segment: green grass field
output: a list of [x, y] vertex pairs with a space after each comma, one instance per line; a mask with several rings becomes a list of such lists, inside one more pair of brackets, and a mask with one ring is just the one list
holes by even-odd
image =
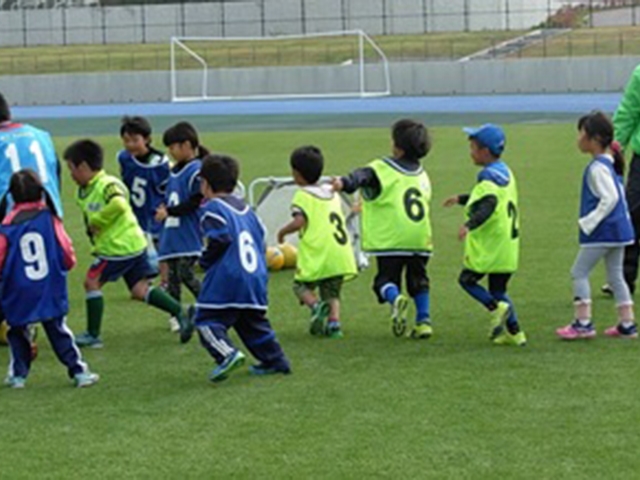
[[[123, 282], [106, 286], [105, 349], [86, 351], [86, 360], [103, 378], [94, 389], [74, 390], [44, 340], [25, 391], [0, 390], [0, 446], [4, 454], [0, 478], [534, 478], [636, 478], [640, 463], [636, 451], [638, 411], [637, 343], [599, 338], [589, 343], [564, 344], [554, 338], [554, 328], [572, 320], [570, 267], [577, 250], [577, 207], [581, 172], [587, 160], [576, 153], [574, 125], [507, 125], [508, 144], [506, 158], [519, 179], [522, 243], [521, 267], [509, 288], [530, 343], [522, 349], [493, 347], [487, 340], [487, 314], [457, 286], [462, 247], [455, 237], [463, 212], [440, 207], [447, 195], [469, 191], [477, 173], [467, 154], [467, 142], [458, 127], [433, 128], [434, 148], [425, 163], [435, 189], [431, 212], [437, 250], [429, 266], [435, 337], [425, 343], [392, 337], [387, 308], [377, 305], [370, 289], [373, 269], [345, 287], [343, 304], [344, 340], [313, 339], [306, 331], [307, 312], [298, 306], [291, 291], [291, 272], [275, 273], [270, 280], [270, 317], [295, 372], [289, 377], [252, 378], [242, 369], [221, 385], [208, 384], [207, 375], [214, 364], [196, 340], [183, 347], [167, 329], [167, 316], [128, 299]], [[259, 175], [288, 175], [288, 153], [298, 145], [312, 143], [323, 147], [329, 174], [343, 173], [389, 150], [388, 129], [332, 130], [203, 134], [203, 143], [216, 151], [231, 153], [241, 159], [244, 183]], [[79, 265], [70, 275], [71, 310], [68, 323], [77, 333], [85, 327], [82, 279], [90, 259], [78, 210], [72, 200], [73, 187], [64, 171], [66, 222], [79, 255]], [[595, 319], [599, 330], [615, 321], [612, 302], [594, 294]], [[101, 140], [112, 160], [119, 143], [115, 136]], [[60, 152], [73, 138], [56, 138]], [[604, 278], [600, 268], [591, 282], [597, 287]], [[7, 348], [1, 348], [0, 363], [7, 363]], [[115, 173], [115, 161], [109, 161], [108, 170]]]

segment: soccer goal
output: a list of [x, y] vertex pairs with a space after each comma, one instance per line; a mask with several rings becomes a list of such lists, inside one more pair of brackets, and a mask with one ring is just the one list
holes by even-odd
[[171, 52], [171, 97], [174, 102], [246, 99], [324, 98], [331, 97], [366, 97], [390, 95], [390, 77], [387, 57], [377, 44], [362, 30], [262, 37], [172, 37], [170, 45]]
[[[291, 220], [290, 204], [298, 188], [292, 177], [262, 177], [256, 179], [248, 186], [248, 200], [264, 224], [267, 230], [267, 245], [277, 245], [277, 233], [280, 228]], [[367, 268], [369, 264], [368, 260], [361, 248], [360, 221], [357, 197], [352, 197], [344, 193], [340, 193], [347, 231], [352, 242], [357, 266], [360, 271]], [[291, 235], [287, 237], [287, 242], [297, 246], [298, 242], [298, 235]], [[330, 182], [330, 177], [321, 177], [320, 183]]]

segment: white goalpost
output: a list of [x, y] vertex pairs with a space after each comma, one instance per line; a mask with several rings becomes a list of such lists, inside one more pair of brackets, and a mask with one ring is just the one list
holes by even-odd
[[344, 31], [262, 37], [171, 37], [170, 48], [171, 72], [171, 101], [176, 102], [188, 102], [243, 99], [273, 99], [388, 96], [391, 92], [388, 59], [380, 47], [362, 30]]

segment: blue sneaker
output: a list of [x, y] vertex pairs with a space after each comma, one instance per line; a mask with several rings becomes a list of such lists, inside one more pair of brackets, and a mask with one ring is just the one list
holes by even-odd
[[82, 373], [76, 374], [74, 377], [74, 383], [77, 388], [82, 388], [89, 387], [97, 383], [100, 378], [98, 374], [87, 371]]
[[226, 380], [228, 377], [229, 373], [238, 367], [244, 364], [245, 356], [241, 351], [237, 350], [230, 355], [224, 360], [222, 364], [218, 365], [211, 373], [208, 379], [213, 382], [218, 382]]
[[25, 387], [26, 382], [26, 378], [18, 376], [11, 376], [11, 375], [6, 377], [4, 381], [5, 385], [9, 387], [10, 388], [17, 389], [21, 389]]
[[102, 348], [104, 346], [102, 341], [99, 337], [95, 337], [88, 332], [84, 332], [75, 337], [75, 342], [78, 347], [98, 348]]
[[291, 373], [291, 370], [289, 366], [266, 366], [263, 364], [249, 366], [249, 371], [251, 375], [261, 376], [277, 374], [282, 374], [286, 375]]

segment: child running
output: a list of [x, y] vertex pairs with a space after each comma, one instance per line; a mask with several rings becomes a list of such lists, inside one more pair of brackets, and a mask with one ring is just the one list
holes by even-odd
[[180, 122], [166, 130], [163, 137], [163, 142], [176, 162], [171, 171], [166, 193], [166, 204], [161, 204], [157, 209], [155, 220], [164, 223], [159, 246], [158, 259], [168, 263], [168, 278], [167, 291], [177, 302], [181, 302], [181, 283], [185, 285], [196, 298], [202, 285], [194, 273], [194, 265], [202, 250], [202, 241], [199, 229], [197, 212], [203, 197], [200, 191], [200, 159], [209, 152], [199, 144], [198, 134], [193, 126], [186, 122]]
[[3, 284], [1, 304], [10, 328], [7, 336], [11, 351], [11, 359], [5, 384], [12, 388], [24, 388], [30, 369], [32, 359], [31, 344], [27, 326], [40, 322], [57, 357], [67, 368], [68, 374], [77, 387], [89, 387], [99, 380], [98, 375], [90, 372], [77, 347], [72, 333], [65, 323], [68, 309], [67, 272], [75, 266], [76, 259], [72, 244], [60, 220], [45, 204], [43, 185], [33, 170], [20, 170], [11, 176], [9, 189], [15, 204], [0, 226], [0, 271]]
[[373, 287], [380, 303], [386, 302], [392, 306], [393, 333], [401, 337], [406, 331], [408, 300], [401, 292], [401, 276], [405, 272], [408, 292], [415, 302], [416, 310], [415, 325], [408, 335], [413, 339], [428, 339], [433, 333], [430, 315], [430, 287], [427, 272], [427, 265], [433, 249], [429, 207], [432, 192], [429, 177], [419, 161], [429, 153], [431, 145], [427, 130], [423, 124], [404, 118], [392, 126], [392, 157], [374, 160], [367, 167], [358, 169], [348, 176], [333, 179], [333, 190], [352, 193], [360, 189], [363, 197], [362, 226], [363, 250], [377, 259], [378, 270]]
[[[283, 244], [287, 234], [299, 232], [300, 239], [294, 285], [294, 292], [302, 304], [306, 305], [311, 311], [310, 334], [315, 335], [325, 335], [331, 338], [339, 338], [343, 336], [340, 323], [340, 293], [344, 280], [355, 276], [357, 272], [354, 255], [341, 206], [340, 196], [332, 191], [331, 186], [317, 184], [323, 172], [324, 159], [320, 150], [313, 146], [304, 146], [297, 149], [291, 154], [290, 163], [294, 180], [301, 188], [295, 194], [292, 204], [292, 213], [293, 219], [278, 232], [278, 243]], [[320, 293], [320, 301], [314, 292], [317, 287]]]
[[606, 336], [622, 338], [637, 338], [638, 334], [634, 316], [633, 302], [623, 274], [623, 262], [625, 246], [634, 243], [635, 236], [625, 198], [622, 178], [624, 171], [624, 159], [617, 144], [613, 144], [614, 130], [612, 123], [604, 113], [595, 111], [578, 119], [578, 150], [591, 156], [591, 160], [584, 172], [581, 195], [580, 217], [578, 221], [580, 249], [572, 269], [574, 297], [574, 322], [555, 331], [563, 340], [589, 339], [595, 337], [596, 333], [591, 314], [591, 295], [589, 275], [600, 259], [604, 259], [608, 283], [616, 299], [618, 324], [605, 330]]
[[128, 191], [119, 179], [107, 174], [103, 169], [103, 149], [92, 140], [79, 140], [66, 149], [64, 156], [74, 182], [79, 186], [76, 199], [83, 213], [88, 234], [93, 245], [92, 252], [97, 258], [89, 269], [84, 284], [86, 293], [87, 331], [76, 338], [78, 346], [98, 348], [104, 346], [100, 336], [104, 305], [102, 286], [123, 277], [134, 299], [145, 302], [176, 317], [181, 324], [181, 340], [184, 344], [191, 338], [193, 327], [182, 313], [181, 305], [161, 289], [149, 285], [149, 279], [157, 273], [148, 260], [146, 238], [133, 213], [128, 198]]
[[231, 371], [244, 363], [245, 355], [235, 347], [228, 335], [228, 329], [233, 327], [249, 351], [260, 363], [249, 368], [253, 375], [290, 374], [290, 365], [265, 314], [267, 310], [267, 284], [268, 276], [264, 252], [265, 228], [253, 211], [243, 200], [232, 194], [238, 182], [239, 166], [235, 159], [222, 155], [210, 155], [203, 160], [201, 171], [201, 188], [206, 201], [202, 206], [200, 225], [207, 244], [199, 263], [206, 271], [202, 290], [197, 300], [194, 316], [201, 343], [219, 365], [210, 374], [209, 379], [214, 382], [225, 380]]
[[[466, 222], [459, 229], [458, 238], [464, 241], [464, 267], [458, 280], [463, 289], [490, 312], [490, 325], [489, 338], [494, 344], [526, 346], [526, 335], [520, 328], [513, 304], [507, 293], [507, 285], [513, 273], [517, 270], [519, 253], [519, 226], [517, 189], [515, 177], [501, 157], [506, 145], [506, 138], [502, 129], [496, 125], [486, 124], [479, 128], [466, 128], [470, 147], [470, 155], [475, 165], [481, 167], [475, 186], [469, 195], [455, 195], [445, 201], [444, 206], [449, 207], [457, 204], [464, 205]], [[484, 276], [488, 277], [488, 291], [478, 283]]]

